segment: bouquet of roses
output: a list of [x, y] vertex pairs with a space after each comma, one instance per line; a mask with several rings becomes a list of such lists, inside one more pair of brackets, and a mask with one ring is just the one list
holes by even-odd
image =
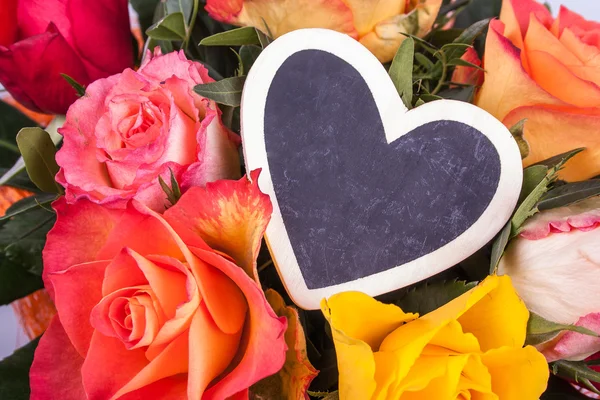
[[[4, 0], [0, 12], [0, 168], [0, 305], [12, 305], [31, 341], [0, 362], [0, 399], [51, 399], [225, 399], [479, 399], [518, 400], [600, 398], [600, 234], [600, 154], [600, 25], [562, 6], [556, 13], [535, 0], [413, 0], [371, 1], [129, 0], [78, 1], [74, 0]], [[475, 104], [509, 127], [523, 159], [523, 186], [510, 220], [491, 242], [455, 266], [424, 281], [375, 298], [360, 292], [340, 292], [321, 300], [321, 310], [302, 310], [288, 295], [263, 238], [273, 212], [273, 199], [259, 187], [260, 170], [246, 170], [240, 135], [240, 107], [245, 80], [262, 51], [280, 36], [301, 28], [324, 28], [344, 33], [361, 43], [383, 64], [408, 110], [446, 98]]]

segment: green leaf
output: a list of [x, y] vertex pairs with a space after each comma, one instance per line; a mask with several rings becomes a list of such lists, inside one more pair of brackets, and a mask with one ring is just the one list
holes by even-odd
[[550, 190], [542, 199], [538, 205], [539, 210], [546, 210], [560, 207], [564, 207], [588, 198], [600, 195], [600, 179], [593, 179], [593, 180], [578, 182], [568, 183]]
[[[515, 212], [511, 221], [512, 226], [511, 231], [511, 238], [519, 234], [519, 230], [526, 220], [539, 211], [537, 204], [549, 189], [550, 185], [554, 183], [558, 176], [558, 172], [570, 159], [584, 149], [577, 149], [559, 155], [543, 161], [527, 168], [524, 172], [524, 181], [520, 199], [520, 204]], [[542, 171], [546, 170], [545, 174], [542, 178]]]
[[0, 361], [0, 398], [4, 400], [28, 400], [30, 396], [29, 371], [34, 358], [34, 354], [39, 342], [39, 337], [26, 345], [16, 350], [11, 356], [7, 357]]
[[501, 232], [497, 235], [492, 246], [492, 249], [490, 265], [490, 274], [494, 274], [496, 271], [499, 263], [509, 241], [511, 232], [511, 222], [509, 221], [504, 227]]
[[460, 11], [456, 18], [454, 27], [459, 28], [466, 28], [477, 22], [487, 18], [499, 17], [501, 8], [502, 0], [472, 0], [469, 4]]
[[[521, 227], [528, 218], [538, 212], [536, 205], [541, 198], [548, 190], [549, 185], [556, 179], [556, 170], [549, 170], [543, 166], [535, 166], [535, 168], [531, 167], [527, 168], [524, 172], [524, 181], [521, 194], [523, 199], [514, 214], [511, 220], [511, 238], [517, 235]], [[541, 174], [543, 168], [545, 168], [545, 172], [543, 176]], [[539, 179], [537, 184], [534, 183]]]
[[446, 304], [457, 297], [465, 293], [477, 285], [477, 283], [467, 283], [463, 281], [448, 281], [444, 282], [425, 283], [416, 288], [409, 291], [396, 303], [403, 311], [408, 312], [417, 313], [420, 315], [424, 315]]
[[240, 48], [240, 55], [245, 72], [248, 73], [256, 60], [262, 51], [262, 47], [251, 45], [245, 45]]
[[306, 392], [312, 397], [316, 397], [322, 400], [338, 400], [340, 399], [339, 395], [339, 391], [335, 390], [337, 391], [329, 392], [309, 391]]
[[5, 215], [0, 217], [0, 222], [5, 221], [11, 218], [21, 214], [41, 207], [47, 209], [51, 211], [50, 207], [52, 202], [57, 199], [57, 194], [45, 193], [40, 195], [32, 196], [28, 197], [20, 200], [9, 207], [6, 212]]
[[542, 165], [547, 167], [552, 168], [560, 164], [561, 164], [561, 167], [572, 158], [578, 154], [585, 150], [585, 148], [578, 148], [552, 157], [548, 159], [539, 162], [532, 165]]
[[[472, 45], [475, 40], [479, 35], [483, 33], [490, 23], [490, 19], [485, 19], [480, 21], [476, 22], [463, 31], [463, 32], [459, 37], [455, 39], [453, 43], [458, 43], [463, 44]], [[468, 47], [459, 47], [455, 46], [449, 48], [446, 52], [446, 59], [451, 60], [458, 59], [462, 57], [466, 51]]]
[[466, 87], [452, 88], [443, 90], [438, 93], [440, 98], [448, 99], [457, 100], [470, 103], [474, 97], [475, 91], [475, 86], [464, 86]]
[[582, 361], [572, 361], [560, 360], [550, 364], [551, 370], [554, 375], [574, 381], [584, 386], [591, 391], [599, 395], [600, 393], [591, 382], [600, 383], [600, 372], [595, 371], [590, 368]]
[[55, 182], [55, 176], [59, 169], [55, 159], [56, 148], [48, 133], [40, 128], [23, 128], [18, 134], [16, 139], [20, 151], [24, 160], [27, 173], [34, 184], [43, 191], [47, 192], [56, 193], [62, 192], [62, 188]]
[[527, 328], [527, 336], [525, 344], [535, 346], [550, 341], [564, 331], [570, 331], [594, 337], [599, 337], [600, 335], [586, 328], [572, 325], [561, 324], [549, 321], [534, 313], [530, 312]]
[[3, 101], [0, 101], [0, 167], [5, 168], [10, 168], [19, 159], [20, 153], [15, 139], [17, 134], [21, 128], [29, 126], [37, 126], [37, 124], [18, 110]]
[[184, 15], [180, 12], [176, 12], [167, 15], [149, 28], [146, 32], [149, 37], [156, 40], [179, 41], [184, 40], [186, 36], [186, 31], [184, 19]]
[[243, 27], [223, 32], [207, 37], [200, 41], [199, 45], [210, 46], [231, 46], [254, 45], [261, 44], [255, 28], [251, 27]]
[[412, 87], [413, 83], [412, 75], [414, 55], [414, 40], [409, 37], [403, 41], [393, 60], [389, 70], [389, 74], [395, 86], [405, 105], [408, 109], [412, 109], [412, 101], [413, 91]]
[[420, 65], [428, 71], [431, 70], [434, 66], [434, 64], [428, 57], [421, 53], [416, 53], [414, 54], [415, 58]]
[[240, 105], [241, 101], [242, 92], [245, 80], [245, 76], [237, 77], [228, 78], [218, 81], [205, 84], [196, 85], [193, 90], [198, 94], [202, 96], [215, 101], [218, 103], [236, 107]]
[[461, 66], [465, 67], [474, 68], [481, 71], [485, 70], [479, 66], [459, 58], [451, 60], [446, 64], [449, 66]]
[[172, 204], [170, 205], [175, 205], [182, 195], [179, 184], [176, 179], [171, 169], [169, 167], [170, 175], [170, 179], [171, 187], [168, 186], [161, 176], [158, 177], [160, 186], [163, 190], [167, 196], [167, 200]]
[[525, 159], [529, 155], [530, 151], [530, 147], [528, 143], [524, 137], [524, 129], [527, 119], [523, 119], [518, 122], [509, 129], [513, 137], [516, 141], [520, 151], [522, 159]]
[[74, 79], [68, 75], [63, 73], [60, 74], [67, 82], [76, 92], [79, 97], [81, 97], [85, 95], [85, 87], [79, 83]]
[[[0, 227], [0, 265], [4, 266], [9, 265], [36, 275], [42, 275], [42, 251], [45, 244], [47, 234], [54, 224], [56, 219], [56, 215], [51, 209], [39, 207], [14, 216], [8, 220], [4, 221]], [[1, 295], [7, 294], [2, 290], [0, 290]], [[4, 283], [3, 277], [0, 283]]]
[[20, 157], [19, 161], [20, 161], [19, 165], [16, 165], [16, 169], [12, 168], [0, 168], [0, 186], [4, 185], [27, 190], [33, 192], [40, 192], [38, 188], [32, 183], [27, 174], [25, 170], [24, 163]]

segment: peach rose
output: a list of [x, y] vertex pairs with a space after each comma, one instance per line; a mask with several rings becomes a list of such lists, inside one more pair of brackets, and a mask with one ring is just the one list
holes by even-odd
[[587, 179], [600, 173], [600, 86], [600, 24], [588, 20], [562, 6], [558, 18], [554, 20], [544, 5], [531, 0], [503, 0], [501, 21], [492, 21], [486, 43], [484, 65], [486, 71], [484, 84], [476, 99], [476, 104], [491, 113], [509, 127], [526, 118], [525, 139], [530, 143], [531, 151], [524, 164], [529, 165], [563, 152], [580, 147], [588, 147], [587, 151], [574, 158], [561, 173], [562, 179], [573, 180]]
[[62, 198], [53, 203], [59, 217], [44, 250], [44, 282], [55, 302], [58, 313], [39, 343], [30, 373], [31, 399], [92, 400], [125, 399], [246, 399], [248, 386], [280, 370], [285, 360], [285, 317], [278, 318], [267, 302], [259, 284], [246, 273], [255, 271], [255, 262], [262, 236], [272, 210], [268, 197], [245, 179], [238, 181], [218, 181], [203, 188], [193, 187], [178, 202], [161, 216], [134, 199], [125, 209], [111, 209], [83, 198], [70, 205]]
[[345, 33], [360, 41], [364, 45], [383, 63], [392, 60], [401, 43], [407, 37], [402, 33], [407, 33], [422, 36], [426, 35], [433, 26], [443, 0], [396, 0], [381, 2], [374, 0], [314, 0], [310, 1], [300, 0], [275, 1], [271, 0], [207, 0], [206, 9], [214, 19], [238, 26], [253, 26], [276, 38], [293, 30], [304, 28], [326, 28]]
[[72, 203], [81, 197], [100, 204], [110, 203], [122, 207], [129, 199], [134, 198], [156, 211], [164, 210], [166, 201], [158, 179], [160, 175], [168, 183], [172, 170], [183, 190], [219, 179], [240, 178], [239, 152], [239, 138], [222, 125], [219, 111], [215, 103], [196, 94], [193, 90], [194, 85], [213, 81], [200, 63], [187, 60], [182, 51], [162, 55], [157, 47], [153, 58], [149, 54], [138, 71], [127, 69], [120, 74], [96, 81], [87, 88], [86, 94], [69, 108], [64, 127], [58, 131], [64, 136], [64, 144], [55, 157], [61, 168], [55, 179], [65, 187], [67, 202]]

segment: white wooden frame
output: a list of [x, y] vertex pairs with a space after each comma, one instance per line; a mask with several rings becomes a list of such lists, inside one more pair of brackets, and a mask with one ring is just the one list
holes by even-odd
[[[522, 182], [522, 167], [519, 149], [511, 134], [504, 125], [487, 112], [473, 105], [457, 101], [443, 100], [427, 103], [409, 112], [402, 102], [389, 76], [379, 61], [360, 43], [341, 33], [323, 29], [303, 29], [286, 34], [269, 45], [261, 54], [252, 67], [244, 87], [241, 111], [242, 137], [247, 171], [263, 168], [258, 182], [261, 190], [269, 195], [273, 204], [274, 211], [266, 232], [266, 238], [275, 264], [290, 296], [297, 305], [305, 309], [318, 309], [321, 299], [343, 291], [359, 291], [375, 296], [412, 284], [438, 273], [460, 262], [488, 243], [503, 227], [508, 220], [517, 202]], [[477, 221], [457, 238], [435, 251], [410, 262], [382, 272], [343, 284], [312, 290], [307, 287], [299, 267], [282, 218], [271, 178], [264, 138], [264, 117], [267, 95], [272, 81], [279, 68], [293, 53], [309, 49], [323, 50], [341, 58], [353, 66], [363, 77], [371, 91], [381, 116], [388, 144], [422, 125], [436, 120], [448, 120], [460, 122], [471, 126], [483, 133], [494, 145], [500, 157], [501, 172], [497, 191], [489, 205]]]

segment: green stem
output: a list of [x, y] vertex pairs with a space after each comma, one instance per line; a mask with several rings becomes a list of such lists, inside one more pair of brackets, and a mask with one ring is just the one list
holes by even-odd
[[1, 140], [0, 138], [0, 146], [17, 154], [20, 154], [19, 148], [15, 145], [4, 140]]
[[187, 48], [191, 35], [197, 16], [199, 8], [199, 0], [194, 0], [194, 1], [191, 18], [189, 22], [189, 26], [188, 27], [187, 26], [186, 37], [182, 45], [183, 49], [187, 49]]
[[441, 89], [446, 81], [448, 69], [446, 56], [444, 52], [440, 50], [442, 65], [442, 74], [440, 79], [437, 85], [431, 93], [433, 95], [437, 95], [437, 94]]

